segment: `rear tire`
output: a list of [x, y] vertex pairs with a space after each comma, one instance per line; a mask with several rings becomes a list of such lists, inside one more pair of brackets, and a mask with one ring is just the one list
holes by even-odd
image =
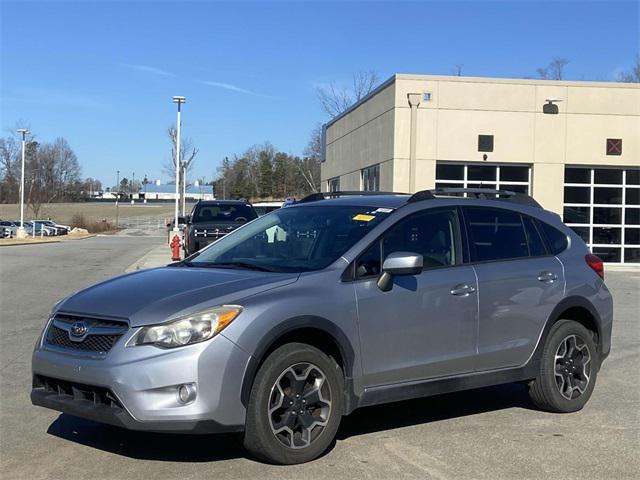
[[575, 412], [583, 408], [590, 397], [595, 386], [599, 364], [599, 357], [593, 337], [593, 333], [577, 322], [570, 320], [560, 320], [552, 326], [544, 346], [540, 362], [540, 369], [538, 377], [529, 383], [529, 394], [534, 404], [540, 409], [552, 412], [563, 413]]
[[344, 406], [344, 379], [339, 365], [330, 357], [315, 347], [300, 343], [291, 343], [280, 347], [270, 354], [259, 369], [253, 384], [247, 409], [244, 439], [244, 447], [258, 458], [277, 464], [294, 464], [308, 462], [323, 454], [333, 441], [342, 417]]

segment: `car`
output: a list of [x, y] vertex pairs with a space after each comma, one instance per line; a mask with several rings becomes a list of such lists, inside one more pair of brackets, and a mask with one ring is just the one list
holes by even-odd
[[51, 220], [35, 220], [37, 223], [49, 228], [53, 229], [55, 235], [64, 235], [68, 234], [71, 230], [70, 226], [58, 224]]
[[0, 233], [3, 238], [10, 238], [15, 236], [17, 229], [19, 225], [12, 221], [0, 220]]
[[267, 202], [258, 202], [252, 204], [258, 216], [261, 216], [271, 212], [272, 211], [282, 208], [284, 201], [269, 201]]
[[27, 234], [31, 236], [50, 236], [55, 235], [55, 229], [52, 228], [33, 221], [24, 221], [23, 225]]
[[318, 193], [248, 223], [186, 259], [160, 268], [142, 270], [112, 279], [73, 294], [55, 305], [32, 355], [32, 404], [128, 429], [178, 433], [241, 432], [245, 447], [254, 457], [278, 464], [295, 464], [315, 459], [331, 446], [342, 417], [361, 407], [511, 382], [525, 382], [534, 405], [548, 412], [575, 412], [583, 408], [593, 392], [601, 365], [610, 352], [613, 311], [612, 297], [604, 281], [604, 264], [556, 214], [542, 209], [532, 197], [508, 191], [481, 189], [438, 189], [408, 194]]
[[223, 237], [240, 226], [257, 218], [258, 215], [253, 207], [247, 200], [228, 200], [200, 201], [196, 203], [187, 219], [184, 237], [184, 250], [187, 257], [211, 243]]
[[55, 227], [52, 223], [48, 223], [48, 221], [38, 220], [33, 220], [32, 222], [36, 224], [36, 229], [42, 229], [48, 232], [49, 235], [56, 236], [61, 234], [61, 229]]

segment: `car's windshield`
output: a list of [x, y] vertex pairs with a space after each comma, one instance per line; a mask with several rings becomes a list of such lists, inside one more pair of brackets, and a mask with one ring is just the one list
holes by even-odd
[[194, 210], [192, 217], [192, 223], [219, 222], [246, 222], [255, 219], [257, 216], [254, 210], [251, 206], [244, 204], [228, 204], [221, 203], [217, 204], [209, 204], [197, 205]]
[[302, 206], [280, 209], [261, 217], [250, 224], [229, 234], [186, 261], [185, 265], [202, 266], [226, 266], [242, 268], [256, 267], [258, 269], [283, 272], [299, 272], [322, 269], [336, 260], [389, 214], [392, 210], [372, 207], [344, 206]]

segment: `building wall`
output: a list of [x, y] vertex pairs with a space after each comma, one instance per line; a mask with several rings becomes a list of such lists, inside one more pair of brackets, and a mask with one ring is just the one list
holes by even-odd
[[[349, 114], [339, 119], [326, 132], [326, 157], [331, 160], [322, 165], [322, 190], [327, 191], [327, 180], [333, 177], [340, 176], [340, 189], [345, 190], [357, 190], [361, 189], [360, 180], [360, 170], [369, 165], [381, 164], [381, 169], [391, 173], [393, 167], [391, 163], [394, 157], [394, 147], [393, 143], [395, 102], [394, 94], [395, 86], [392, 82]], [[381, 188], [392, 188], [392, 177], [386, 175], [386, 179]]]
[[[410, 191], [435, 187], [436, 161], [515, 163], [532, 165], [532, 194], [545, 208], [562, 213], [563, 200], [564, 165], [640, 166], [640, 85], [633, 84], [526, 80], [406, 75], [395, 75], [380, 91], [328, 125], [326, 159], [322, 166], [322, 188], [327, 189], [326, 180], [339, 176], [341, 190], [359, 189], [361, 168], [381, 163], [381, 190]], [[431, 101], [422, 100], [417, 110], [415, 159], [416, 177], [414, 188], [409, 181], [411, 149], [411, 111], [407, 95], [417, 93], [422, 96], [426, 91], [431, 94]], [[494, 152], [487, 152], [485, 161], [477, 145], [479, 133], [494, 135]], [[605, 155], [606, 138], [623, 138], [623, 147], [621, 156]], [[543, 106], [548, 98], [559, 98], [557, 115], [543, 114]]]

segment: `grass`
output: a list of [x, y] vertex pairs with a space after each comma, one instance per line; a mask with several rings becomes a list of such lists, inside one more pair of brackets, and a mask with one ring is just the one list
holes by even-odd
[[[101, 222], [116, 225], [116, 210], [115, 203], [82, 203], [56, 203], [43, 205], [39, 214], [39, 219], [45, 219], [49, 217], [56, 222], [66, 225], [71, 225], [74, 215], [80, 215], [90, 224]], [[173, 217], [174, 203], [148, 204], [137, 203], [133, 205], [121, 202], [119, 206], [119, 218], [124, 218], [153, 216], [154, 217]], [[14, 220], [20, 217], [19, 204], [0, 204], [0, 219]], [[30, 208], [25, 208], [25, 220], [32, 219], [34, 214]], [[191, 205], [187, 205], [188, 211]]]

